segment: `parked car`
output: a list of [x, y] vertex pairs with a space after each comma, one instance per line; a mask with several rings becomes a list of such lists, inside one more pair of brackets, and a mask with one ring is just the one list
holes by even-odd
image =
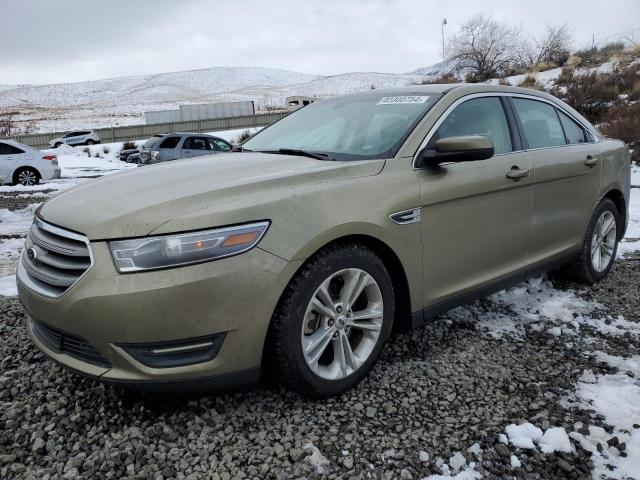
[[[28, 328], [36, 345], [50, 357], [74, 371], [110, 383], [159, 390], [233, 386], [257, 380], [262, 370], [289, 388], [314, 397], [332, 396], [353, 387], [371, 370], [392, 330], [419, 326], [437, 314], [559, 266], [576, 280], [590, 284], [602, 280], [609, 272], [627, 225], [630, 184], [629, 150], [622, 141], [604, 138], [583, 116], [555, 97], [533, 90], [505, 86], [456, 84], [414, 86], [390, 90], [375, 90], [320, 101], [296, 111], [245, 141], [242, 153], [220, 154], [214, 162], [205, 157], [106, 177], [47, 200], [38, 211], [17, 268], [19, 297], [31, 316]], [[60, 244], [70, 250], [48, 256]]]
[[139, 155], [139, 149], [135, 148], [137, 149], [131, 149], [121, 150], [119, 153], [119, 158], [120, 160], [128, 163], [132, 163], [132, 159], [130, 157], [134, 155]]
[[221, 138], [209, 135], [194, 133], [178, 132], [160, 136], [154, 136], [146, 142], [140, 150], [140, 163], [147, 165], [198, 156], [225, 153], [232, 151], [233, 147], [230, 143]]
[[97, 144], [101, 142], [99, 135], [94, 131], [76, 131], [70, 132], [61, 137], [50, 140], [49, 145], [53, 148], [57, 148], [64, 144], [67, 144], [71, 146], [84, 145], [90, 145]]
[[49, 154], [23, 144], [10, 140], [4, 139], [0, 141], [0, 184], [19, 184], [25, 186], [31, 186], [37, 184], [42, 180], [48, 180], [55, 179], [60, 177], [61, 170], [58, 164], [56, 155]]

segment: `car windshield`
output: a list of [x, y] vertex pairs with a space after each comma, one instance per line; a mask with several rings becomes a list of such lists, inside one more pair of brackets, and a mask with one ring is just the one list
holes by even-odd
[[143, 144], [143, 148], [147, 147], [148, 148], [152, 146], [162, 138], [164, 138], [160, 136], [154, 136], [149, 139]]
[[436, 94], [387, 94], [371, 94], [346, 96], [317, 102], [293, 113], [258, 133], [242, 145], [245, 150], [292, 154], [309, 153], [316, 154], [316, 158], [323, 158], [337, 160], [350, 160], [384, 158], [389, 158], [395, 155], [402, 144], [419, 121], [442, 95]]

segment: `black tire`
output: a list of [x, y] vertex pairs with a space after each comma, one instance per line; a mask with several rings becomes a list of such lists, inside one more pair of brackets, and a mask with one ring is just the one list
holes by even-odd
[[58, 148], [64, 144], [61, 142], [57, 142], [54, 146], [54, 148]]
[[[32, 168], [28, 167], [18, 169], [13, 176], [13, 184], [15, 185], [19, 184], [25, 186], [30, 186], [37, 185], [40, 181], [41, 177], [40, 173], [36, 170]], [[28, 183], [26, 180], [27, 176], [34, 179], [32, 183]]]
[[[615, 204], [609, 199], [605, 198], [597, 206], [591, 218], [579, 256], [573, 263], [562, 268], [561, 273], [575, 281], [591, 285], [601, 281], [608, 274], [614, 263], [620, 238], [619, 236], [623, 229], [622, 218]], [[616, 233], [615, 244], [611, 258], [607, 266], [603, 270], [599, 271], [595, 269], [591, 258], [591, 254], [593, 243], [594, 231], [599, 218], [607, 211], [614, 215], [616, 226]]]
[[[391, 278], [381, 258], [372, 250], [364, 246], [356, 244], [334, 244], [323, 249], [316, 254], [300, 269], [284, 291], [271, 322], [267, 336], [264, 356], [265, 370], [271, 379], [287, 388], [313, 398], [325, 398], [339, 394], [353, 387], [365, 377], [375, 364], [392, 330], [395, 311], [394, 306], [394, 290]], [[368, 358], [354, 372], [338, 380], [327, 380], [315, 374], [308, 365], [303, 355], [301, 335], [306, 308], [321, 283], [333, 274], [347, 268], [363, 270], [373, 278], [379, 287], [383, 304], [383, 313], [380, 334]]]
[[85, 142], [85, 145], [94, 145], [96, 142], [90, 139]]

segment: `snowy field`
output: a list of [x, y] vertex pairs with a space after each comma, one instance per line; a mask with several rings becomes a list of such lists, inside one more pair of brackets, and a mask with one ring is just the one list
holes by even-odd
[[[613, 349], [611, 345], [640, 342], [640, 323], [637, 318], [610, 314], [602, 301], [594, 299], [586, 288], [569, 284], [557, 286], [548, 276], [542, 276], [498, 293], [482, 301], [455, 309], [441, 317], [437, 324], [455, 331], [470, 325], [488, 341], [506, 341], [517, 348], [526, 344], [530, 335], [538, 335], [563, 344], [594, 366], [574, 373], [576, 380], [558, 399], [558, 406], [576, 413], [577, 418], [597, 418], [604, 426], [578, 421], [568, 426], [551, 423], [545, 416], [533, 416], [517, 423], [504, 423], [489, 433], [498, 440], [493, 446], [477, 441], [462, 450], [436, 455], [417, 440], [411, 453], [419, 464], [429, 465], [441, 472], [423, 477], [432, 480], [469, 480], [483, 478], [491, 455], [502, 456], [511, 473], [530, 467], [531, 459], [540, 458], [555, 462], [569, 473], [574, 467], [566, 461], [586, 452], [590, 454], [588, 468], [594, 479], [640, 479], [640, 355], [621, 354], [624, 348]], [[26, 233], [39, 203], [60, 191], [96, 177], [136, 167], [116, 160], [120, 144], [89, 146], [90, 157], [80, 148], [67, 147], [57, 151], [63, 178], [34, 187], [0, 187], [0, 200], [11, 202], [16, 208], [0, 208], [0, 294], [9, 302], [16, 295], [14, 269]], [[318, 477], [338, 469], [353, 468], [353, 447], [344, 447], [332, 456], [318, 447], [322, 438], [300, 444], [300, 454], [288, 453], [293, 458], [299, 458]], [[622, 268], [629, 262], [637, 262], [640, 248], [640, 188], [633, 188], [627, 237], [620, 246], [618, 261]], [[412, 359], [393, 363], [398, 378], [424, 371], [427, 376], [432, 375], [432, 361]], [[390, 467], [403, 460], [406, 454], [391, 443], [377, 462]], [[632, 185], [640, 186], [640, 167], [633, 171]], [[233, 141], [241, 131], [217, 133]], [[298, 401], [292, 409], [302, 415], [306, 407]], [[15, 370], [0, 373], [0, 384]], [[365, 468], [375, 469], [372, 461], [364, 461]], [[362, 399], [367, 405], [376, 405], [375, 399]], [[360, 404], [368, 417], [371, 407]], [[395, 406], [387, 406], [384, 411], [393, 414]], [[415, 478], [409, 469], [402, 478]], [[429, 396], [445, 395], [444, 391], [434, 391]], [[248, 407], [235, 405], [243, 415]], [[14, 408], [14, 404], [8, 401], [5, 406]], [[405, 452], [409, 446], [400, 445]]]

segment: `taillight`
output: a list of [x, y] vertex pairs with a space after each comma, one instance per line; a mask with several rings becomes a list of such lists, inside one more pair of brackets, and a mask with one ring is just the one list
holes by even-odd
[[57, 156], [55, 155], [47, 155], [42, 157], [43, 160], [47, 160], [50, 161], [57, 160]]

